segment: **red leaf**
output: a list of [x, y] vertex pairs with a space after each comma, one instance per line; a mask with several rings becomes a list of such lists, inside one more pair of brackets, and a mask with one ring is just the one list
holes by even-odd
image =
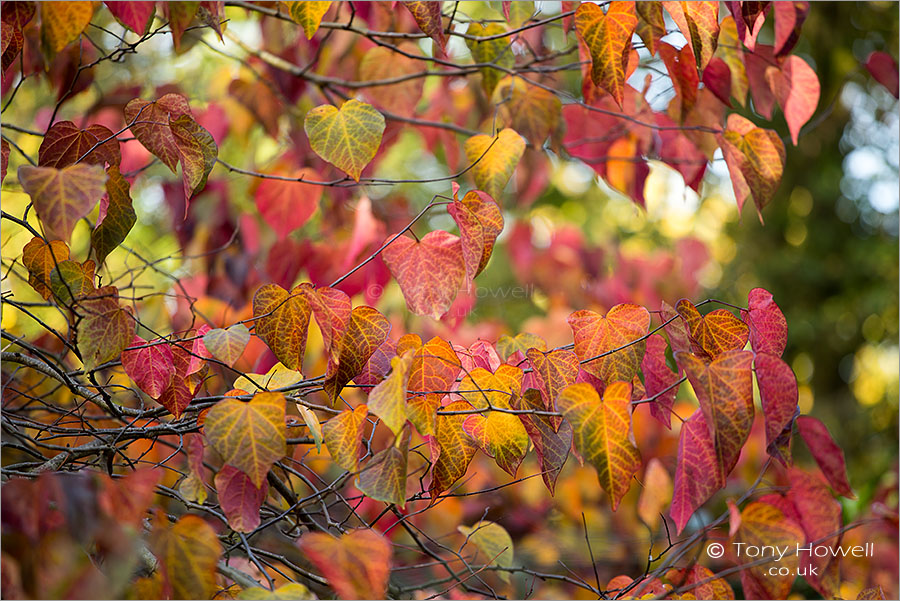
[[452, 204], [448, 205], [448, 211], [456, 223], [460, 232], [462, 256], [464, 260], [467, 278], [471, 281], [485, 268], [491, 256], [494, 244], [503, 227], [504, 222], [499, 206], [488, 194], [475, 190], [468, 191], [460, 202], [456, 192], [459, 186], [454, 183], [454, 199]]
[[756, 46], [755, 51], [745, 53], [745, 63], [750, 89], [753, 95], [754, 107], [757, 113], [767, 120], [771, 120], [776, 99], [765, 74], [769, 68], [777, 69], [777, 62], [774, 56], [774, 51], [772, 46], [760, 44]]
[[125, 107], [124, 112], [126, 121], [135, 137], [152, 153], [157, 156], [174, 174], [181, 155], [175, 138], [169, 125], [170, 118], [176, 118], [182, 115], [190, 115], [190, 107], [186, 98], [179, 94], [170, 93], [164, 95], [157, 100], [152, 102], [136, 98], [130, 101]]
[[765, 76], [785, 117], [794, 145], [797, 146], [800, 130], [814, 114], [820, 97], [820, 84], [816, 73], [804, 60], [792, 54], [785, 59], [779, 70], [773, 67], [766, 68]]
[[[316, 211], [322, 194], [322, 187], [298, 182], [275, 179], [264, 179], [257, 188], [254, 196], [257, 208], [265, 221], [276, 233], [280, 241], [285, 239], [289, 234], [303, 226]], [[310, 169], [306, 168], [289, 173], [282, 174], [287, 177], [317, 180], [317, 174]]]
[[876, 81], [877, 81], [887, 88], [889, 92], [895, 96], [895, 98], [900, 97], [900, 76], [898, 76], [898, 66], [896, 61], [889, 53], [882, 51], [875, 51], [870, 54], [865, 64], [867, 69]]
[[799, 522], [806, 535], [806, 546], [813, 545], [815, 552], [801, 551], [800, 556], [801, 566], [806, 568], [801, 571], [809, 583], [825, 598], [832, 598], [837, 595], [840, 582], [839, 573], [840, 555], [833, 555], [840, 541], [839, 531], [842, 525], [842, 506], [831, 494], [824, 480], [817, 474], [809, 474], [793, 467], [789, 472], [790, 487], [786, 498], [794, 505]]
[[175, 373], [173, 354], [167, 342], [150, 344], [139, 336], [135, 336], [131, 344], [132, 347], [145, 347], [122, 351], [121, 359], [122, 365], [129, 377], [134, 381], [136, 385], [153, 399], [158, 399], [169, 386]]
[[450, 308], [461, 286], [466, 270], [460, 238], [441, 230], [436, 230], [429, 233], [418, 242], [402, 235], [385, 248], [382, 256], [389, 269], [401, 287], [408, 309], [415, 314], [440, 319]]
[[10, 146], [6, 140], [2, 140], [0, 143], [0, 161], [3, 161], [0, 164], [0, 184], [5, 178], [7, 173], [10, 150]]
[[646, 351], [642, 360], [641, 367], [644, 377], [644, 382], [647, 399], [655, 396], [664, 390], [669, 389], [650, 404], [651, 415], [671, 430], [671, 417], [672, 409], [677, 391], [677, 386], [673, 385], [679, 381], [678, 374], [673, 372], [666, 363], [665, 352], [667, 344], [664, 338], [658, 334], [652, 334], [646, 342]]
[[843, 450], [834, 441], [825, 425], [817, 419], [810, 416], [801, 416], [796, 419], [799, 433], [831, 486], [839, 494], [848, 498], [855, 498], [848, 480]]
[[798, 389], [796, 379], [792, 370], [787, 364], [775, 355], [764, 353], [757, 353], [754, 360], [755, 371], [760, 393], [761, 405], [765, 420], [766, 439], [768, 454], [777, 459], [786, 466], [790, 464], [791, 460], [789, 441], [792, 423], [798, 410]]
[[776, 132], [756, 127], [754, 123], [734, 113], [729, 115], [725, 132], [717, 136], [727, 164], [735, 193], [739, 211], [751, 193], [761, 221], [761, 211], [774, 198], [783, 174], [785, 159], [784, 145]]
[[226, 464], [215, 476], [214, 481], [220, 505], [228, 521], [229, 526], [235, 531], [247, 533], [256, 529], [260, 523], [260, 508], [266, 497], [268, 489], [268, 483], [264, 480], [261, 487], [256, 487], [251, 480], [245, 473], [230, 465]]
[[343, 338], [351, 319], [352, 307], [350, 296], [340, 290], [324, 286], [315, 290], [303, 289], [309, 302], [314, 316], [322, 334], [325, 350], [331, 360], [339, 362], [342, 349]]
[[353, 530], [337, 538], [329, 534], [316, 532], [306, 534], [300, 538], [299, 547], [308, 559], [320, 570], [339, 597], [346, 599], [380, 599], [385, 598], [391, 568], [392, 548], [388, 540], [372, 530]]
[[787, 343], [787, 322], [781, 310], [774, 301], [771, 293], [761, 288], [754, 288], [748, 295], [748, 305], [749, 311], [742, 311], [740, 315], [749, 328], [749, 338], [752, 350], [758, 353], [768, 353], [780, 357], [783, 353]]
[[575, 353], [583, 364], [583, 369], [608, 384], [617, 381], [630, 383], [639, 368], [645, 347], [645, 342], [634, 342], [647, 334], [649, 330], [650, 316], [646, 308], [633, 304], [620, 304], [611, 308], [605, 317], [591, 311], [583, 310], [572, 313], [567, 320], [573, 331]]
[[[38, 158], [39, 165], [60, 168], [82, 162], [89, 164], [100, 164], [119, 165], [121, 158], [119, 143], [115, 138], [113, 132], [101, 125], [91, 125], [83, 130], [70, 121], [62, 121], [53, 124], [46, 134], [39, 149]], [[99, 143], [106, 140], [102, 145]]]
[[714, 443], [702, 411], [698, 410], [681, 425], [674, 482], [674, 490], [670, 513], [676, 524], [677, 533], [681, 533], [695, 511], [707, 501], [713, 494], [724, 486], [724, 480], [720, 479]]
[[576, 31], [590, 52], [592, 64], [591, 75], [594, 84], [606, 91], [622, 106], [625, 95], [626, 72], [631, 46], [631, 38], [637, 24], [637, 20], [633, 2], [613, 1], [606, 12], [598, 5], [590, 3], [580, 3], [575, 15]]
[[25, 37], [22, 31], [25, 25], [29, 23], [35, 14], [35, 2], [26, 1], [4, 2], [2, 16], [0, 16], [2, 35], [2, 73], [18, 58], [25, 44]]
[[[531, 414], [520, 414], [519, 416], [534, 446], [540, 466], [542, 479], [552, 495], [554, 494], [556, 481], [568, 457], [572, 443], [573, 434], [571, 424], [567, 421], [545, 415]], [[536, 389], [530, 389], [513, 401], [516, 408], [537, 411], [547, 410], [541, 395]]]
[[709, 88], [717, 98], [730, 107], [731, 103], [732, 74], [729, 65], [722, 59], [718, 57], [713, 57], [703, 72], [703, 76], [702, 80], [705, 87]]
[[809, 1], [777, 1], [773, 3], [775, 18], [775, 39], [774, 48], [776, 57], [783, 57], [789, 54], [796, 44], [799, 38], [801, 27], [809, 12], [810, 6]]
[[736, 24], [739, 38], [751, 51], [755, 49], [755, 41], [760, 32], [765, 21], [765, 17], [770, 8], [771, 2], [743, 1], [728, 1], [725, 2], [733, 16]]
[[440, 53], [444, 53], [446, 46], [446, 39], [444, 34], [441, 14], [442, 8], [442, 2], [432, 1], [404, 1], [403, 4], [410, 12], [413, 16], [420, 29], [435, 41], [438, 46]]
[[106, 1], [104, 3], [112, 15], [121, 23], [137, 34], [141, 35], [147, 32], [149, 26], [155, 13], [155, 2], [149, 1]]

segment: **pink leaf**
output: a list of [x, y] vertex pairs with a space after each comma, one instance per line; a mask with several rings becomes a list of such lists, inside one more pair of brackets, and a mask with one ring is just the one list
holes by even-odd
[[257, 488], [245, 473], [230, 465], [226, 464], [215, 476], [214, 481], [221, 507], [226, 516], [229, 525], [234, 531], [247, 533], [252, 531], [260, 525], [260, 508], [267, 495], [268, 483], [263, 481], [261, 488]]
[[718, 490], [724, 486], [724, 481], [720, 480], [714, 444], [701, 410], [698, 410], [682, 424], [677, 456], [673, 498], [670, 509], [670, 515], [674, 519], [678, 533], [681, 533], [695, 511], [702, 505]]
[[141, 35], [146, 32], [155, 12], [155, 2], [149, 1], [108, 1], [104, 3], [112, 15], [121, 23], [137, 34]]
[[749, 338], [752, 350], [757, 353], [767, 353], [780, 357], [783, 353], [787, 343], [787, 322], [781, 310], [774, 301], [771, 293], [761, 288], [755, 288], [748, 294], [748, 305], [749, 311], [741, 311], [741, 317], [748, 326], [750, 331]]
[[825, 425], [819, 420], [810, 416], [801, 416], [796, 419], [799, 432], [821, 470], [834, 490], [839, 494], [848, 498], [855, 498], [848, 480], [843, 450], [834, 441]]
[[132, 347], [144, 347], [142, 348], [127, 349], [121, 353], [121, 361], [126, 373], [140, 389], [154, 399], [159, 399], [169, 386], [175, 373], [174, 361], [172, 351], [167, 343], [159, 343], [150, 345], [139, 336], [135, 336], [131, 344]]
[[895, 98], [900, 97], [900, 81], [898, 81], [898, 65], [894, 58], [886, 52], [880, 51], [875, 51], [870, 54], [865, 64], [866, 67], [874, 79], [886, 87]]
[[671, 413], [678, 387], [673, 385], [679, 380], [678, 375], [670, 370], [666, 363], [665, 352], [667, 344], [664, 338], [658, 334], [653, 334], [647, 340], [646, 351], [642, 361], [641, 368], [644, 375], [644, 381], [647, 398], [653, 397], [664, 390], [669, 389], [650, 404], [649, 402], [651, 415], [671, 430]]
[[776, 56], [781, 57], [788, 55], [798, 41], [801, 27], [809, 12], [810, 4], [806, 1], [777, 1], [773, 3], [775, 18], [775, 42], [774, 46]]
[[[766, 353], [758, 353], [754, 360], [757, 381], [759, 386], [761, 404], [765, 420], [766, 437], [768, 454], [787, 466], [790, 462], [789, 436], [793, 419], [798, 407], [798, 389], [796, 379], [790, 367], [777, 356]], [[787, 431], [787, 436], [782, 435]]]
[[[265, 221], [276, 233], [279, 239], [284, 239], [291, 233], [305, 224], [316, 211], [322, 194], [322, 187], [298, 182], [273, 179], [264, 179], [257, 189], [254, 196], [257, 208]], [[317, 179], [316, 175], [311, 169], [302, 169], [285, 175], [296, 178]]]
[[797, 146], [800, 129], [814, 114], [819, 101], [820, 93], [820, 84], [816, 73], [804, 60], [797, 56], [791, 55], [786, 58], [780, 69], [770, 67], [766, 69], [765, 76], [785, 117], [794, 145]]

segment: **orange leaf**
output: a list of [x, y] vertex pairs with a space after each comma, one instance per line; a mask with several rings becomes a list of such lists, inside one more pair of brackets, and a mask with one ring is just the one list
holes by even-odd
[[186, 599], [211, 599], [219, 588], [216, 582], [216, 568], [223, 549], [213, 528], [200, 517], [193, 515], [184, 515], [173, 525], [169, 527], [168, 520], [162, 512], [158, 511], [154, 520], [154, 525], [151, 535], [150, 546], [160, 563], [163, 585], [169, 594], [163, 598]]
[[517, 132], [509, 128], [505, 128], [494, 137], [487, 135], [477, 135], [468, 139], [465, 144], [466, 159], [473, 165], [472, 171], [475, 182], [478, 188], [484, 191], [494, 199], [499, 199], [521, 158], [525, 149], [525, 141]]
[[329, 359], [323, 388], [333, 403], [346, 384], [363, 371], [369, 359], [387, 338], [390, 331], [391, 325], [383, 315], [373, 308], [366, 306], [359, 306], [352, 310], [347, 328], [342, 339], [339, 361]]
[[381, 535], [371, 530], [354, 530], [336, 538], [328, 534], [316, 532], [303, 535], [298, 543], [301, 550], [326, 578], [339, 597], [346, 599], [380, 599], [385, 598], [391, 567], [392, 549], [388, 540]]
[[715, 445], [719, 479], [722, 483], [736, 464], [744, 443], [749, 436], [754, 414], [751, 367], [754, 354], [748, 351], [732, 350], [721, 354], [707, 366], [702, 360], [691, 354], [682, 352], [676, 353], [676, 360], [685, 371], [697, 397], [712, 439]]
[[552, 92], [527, 82], [519, 77], [507, 76], [499, 82], [493, 92], [492, 101], [497, 107], [497, 128], [509, 127], [520, 133], [536, 148], [540, 148], [548, 137], [556, 131], [560, 120], [562, 107], [560, 99]]
[[[455, 415], [444, 415], [438, 414], [435, 421], [434, 443], [439, 453], [435, 460], [433, 450], [432, 459], [433, 465], [431, 482], [429, 486], [429, 493], [432, 504], [436, 501], [438, 496], [465, 475], [468, 467], [478, 447], [468, 434], [464, 431], [463, 425], [467, 416], [463, 414]], [[457, 401], [442, 407], [446, 411], [461, 411], [473, 409], [471, 405], [464, 401]]]
[[[528, 435], [522, 423], [515, 414], [495, 411], [489, 411], [485, 414], [467, 415], [462, 427], [475, 441], [484, 453], [495, 459], [499, 467], [514, 477], [518, 468], [526, 453], [528, 446]], [[522, 369], [505, 364], [500, 366], [494, 374], [480, 367], [470, 371], [460, 384], [460, 391], [476, 391], [478, 392], [459, 392], [473, 407], [482, 408], [487, 406], [509, 410], [521, 387]]]
[[[359, 67], [359, 78], [361, 82], [384, 80], [394, 80], [421, 73], [425, 70], [420, 61], [398, 53], [387, 47], [373, 47], [362, 57]], [[412, 115], [423, 94], [425, 77], [415, 77], [387, 85], [380, 85], [364, 88], [364, 93], [374, 106], [401, 115]], [[417, 56], [421, 54], [415, 45], [399, 45], [405, 53]]]
[[40, 3], [42, 49], [47, 56], [52, 57], [78, 38], [90, 22], [94, 11], [93, 1], [73, 1], [71, 2], [52, 2]]
[[304, 291], [309, 288], [310, 284], [302, 284], [296, 287], [289, 293], [276, 284], [267, 284], [259, 288], [253, 297], [253, 315], [255, 319], [255, 332], [269, 347], [281, 363], [290, 369], [301, 371], [311, 313], [311, 308]]
[[256, 487], [261, 487], [271, 466], [286, 454], [285, 397], [279, 393], [259, 392], [248, 402], [230, 398], [221, 400], [209, 410], [202, 428], [206, 438], [227, 463], [245, 473]]
[[58, 240], [54, 240], [45, 243], [43, 239], [35, 237], [23, 247], [22, 261], [29, 273], [29, 285], [46, 300], [50, 298], [52, 293], [50, 287], [50, 272], [60, 263], [69, 259], [69, 249], [65, 242]]
[[602, 401], [594, 387], [582, 381], [564, 389], [557, 400], [558, 408], [572, 425], [574, 445], [582, 457], [596, 468], [601, 486], [609, 494], [614, 512], [631, 484], [631, 479], [641, 465], [641, 456], [633, 441], [631, 418], [631, 384], [623, 382], [613, 382], [606, 387]]
[[583, 310], [572, 313], [567, 320], [573, 331], [574, 341], [574, 350], [585, 370], [608, 384], [616, 381], [631, 382], [639, 367], [645, 350], [645, 341], [634, 342], [647, 334], [649, 330], [650, 318], [649, 312], [643, 307], [633, 304], [627, 303], [613, 306], [605, 317], [591, 311]]
[[594, 84], [608, 92], [621, 107], [624, 98], [627, 66], [632, 35], [637, 25], [634, 2], [612, 1], [605, 15], [600, 6], [590, 3], [582, 3], [578, 8], [575, 15], [576, 30], [590, 52], [592, 61], [591, 78]]
[[742, 546], [745, 552], [739, 555], [741, 563], [751, 564], [756, 559], [746, 552], [747, 547], [787, 548], [795, 553], [787, 554], [776, 564], [780, 573], [783, 567], [786, 575], [770, 574], [769, 570], [773, 564], [769, 563], [748, 567], [741, 572], [741, 580], [747, 597], [774, 599], [782, 599], [787, 597], [799, 566], [799, 558], [794, 551], [805, 542], [805, 535], [802, 528], [792, 520], [788, 519], [779, 508], [764, 502], [752, 502], [744, 508], [741, 514], [741, 525], [734, 539], [734, 544]]
[[719, 27], [718, 20], [718, 1], [694, 1], [686, 2], [664, 1], [663, 6], [673, 19], [683, 35], [688, 39], [699, 70], [704, 71], [717, 47]]
[[81, 163], [62, 168], [22, 166], [18, 168], [18, 177], [23, 189], [31, 198], [47, 237], [68, 241], [77, 222], [91, 211], [104, 193], [107, 176], [101, 165], [90, 165]]
[[343, 469], [352, 472], [356, 472], [358, 468], [358, 461], [363, 433], [363, 429], [368, 413], [368, 408], [364, 403], [352, 410], [346, 410], [328, 420], [322, 427], [324, 443], [335, 463]]
[[495, 241], [503, 229], [504, 222], [500, 208], [490, 196], [483, 192], [472, 190], [466, 193], [464, 198], [460, 201], [454, 188], [454, 201], [447, 209], [459, 228], [461, 241], [461, 250], [465, 266], [467, 278], [471, 281], [485, 268], [491, 256]]
[[118, 289], [114, 286], [105, 286], [94, 291], [78, 300], [75, 310], [81, 319], [78, 325], [78, 347], [81, 353], [85, 370], [91, 370], [103, 363], [117, 359], [121, 353], [131, 342], [134, 335], [135, 321], [129, 309], [120, 307], [118, 300]]
[[751, 194], [762, 222], [761, 211], [774, 197], [782, 178], [785, 160], [784, 144], [774, 131], [760, 128], [747, 119], [736, 114], [729, 114], [724, 134], [717, 135], [727, 165], [734, 189], [739, 210]]
[[692, 339], [696, 346], [695, 353], [705, 358], [713, 359], [726, 351], [743, 349], [749, 338], [749, 329], [747, 325], [728, 310], [718, 309], [702, 316], [694, 305], [686, 299], [681, 299], [676, 306], [676, 310], [686, 322]]
[[442, 2], [432, 1], [404, 1], [403, 4], [411, 13], [422, 32], [423, 32], [433, 39], [440, 49], [441, 53], [445, 51], [446, 41], [443, 29], [442, 18]]
[[529, 348], [526, 353], [528, 360], [538, 377], [545, 408], [553, 409], [559, 393], [568, 386], [575, 383], [579, 369], [578, 357], [570, 351], [560, 349], [548, 352], [541, 351], [536, 348]]
[[654, 531], [658, 525], [661, 513], [672, 500], [673, 490], [672, 480], [668, 472], [659, 459], [655, 457], [649, 460], [644, 470], [641, 493], [637, 505], [637, 513], [641, 520]]

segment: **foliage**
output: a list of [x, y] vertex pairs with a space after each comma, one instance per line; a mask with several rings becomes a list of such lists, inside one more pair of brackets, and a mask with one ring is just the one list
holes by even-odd
[[[714, 194], [716, 163], [724, 166], [739, 213], [751, 199], [760, 218], [779, 215], [779, 190], [790, 173], [789, 151], [815, 132], [822, 86], [814, 63], [795, 52], [813, 8], [807, 2], [571, 2], [548, 14], [532, 2], [106, 2], [3, 2], [3, 123], [4, 234], [3, 583], [12, 597], [249, 598], [563, 597], [784, 598], [793, 593], [875, 598], [891, 585], [892, 568], [846, 558], [848, 540], [896, 555], [896, 497], [881, 489], [871, 509], [848, 519], [837, 497], [855, 498], [844, 454], [823, 422], [802, 412], [798, 380], [785, 357], [790, 323], [772, 293], [754, 284], [738, 302], [700, 297], [699, 278], [710, 252], [698, 239], [684, 239], [671, 251], [630, 256], [586, 244], [578, 229], [554, 231], [544, 243], [530, 212], [554, 205], [551, 181], [559, 164], [588, 166], [610, 196], [628, 199], [641, 214], [653, 214], [653, 173], [666, 169], [686, 191]], [[480, 318], [481, 295], [490, 277], [533, 293], [531, 320]], [[895, 61], [884, 51], [869, 56], [864, 67], [896, 97]], [[176, 80], [181, 62], [205, 56], [196, 81]], [[792, 550], [777, 557], [741, 553], [750, 546]], [[615, 544], [594, 548], [598, 529], [616, 532]], [[797, 431], [812, 461], [795, 460]], [[48, 88], [56, 94], [49, 107], [37, 98]]]

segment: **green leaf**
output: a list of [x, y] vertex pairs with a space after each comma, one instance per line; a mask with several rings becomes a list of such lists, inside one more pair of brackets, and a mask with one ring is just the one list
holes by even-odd
[[107, 171], [108, 179], [106, 183], [106, 189], [109, 200], [106, 214], [102, 221], [96, 226], [91, 236], [91, 246], [97, 258], [98, 263], [102, 265], [108, 255], [124, 241], [136, 222], [136, 214], [132, 205], [132, 200], [129, 193], [130, 185], [120, 174], [118, 167], [112, 166]]
[[[469, 48], [475, 63], [479, 64], [490, 63], [510, 70], [515, 64], [515, 58], [511, 45], [512, 35], [479, 41], [467, 38], [466, 43]], [[505, 76], [506, 72], [490, 67], [480, 67], [482, 78], [482, 85], [488, 98], [490, 98], [499, 80]], [[469, 26], [467, 33], [480, 38], [487, 38], [505, 33], [507, 28], [497, 23], [486, 24], [474, 23]]]
[[356, 485], [359, 490], [372, 499], [405, 507], [406, 499], [406, 487], [410, 433], [409, 428], [405, 428], [396, 439], [394, 444], [374, 455], [370, 461], [360, 471]]
[[[488, 521], [479, 521], [470, 527], [462, 526], [457, 527], [459, 532], [466, 536], [468, 541], [474, 544], [480, 553], [474, 560], [493, 565], [503, 568], [513, 568], [514, 550], [513, 542], [507, 531], [501, 525]], [[500, 570], [499, 575], [505, 582], [509, 582], [510, 572]]]

